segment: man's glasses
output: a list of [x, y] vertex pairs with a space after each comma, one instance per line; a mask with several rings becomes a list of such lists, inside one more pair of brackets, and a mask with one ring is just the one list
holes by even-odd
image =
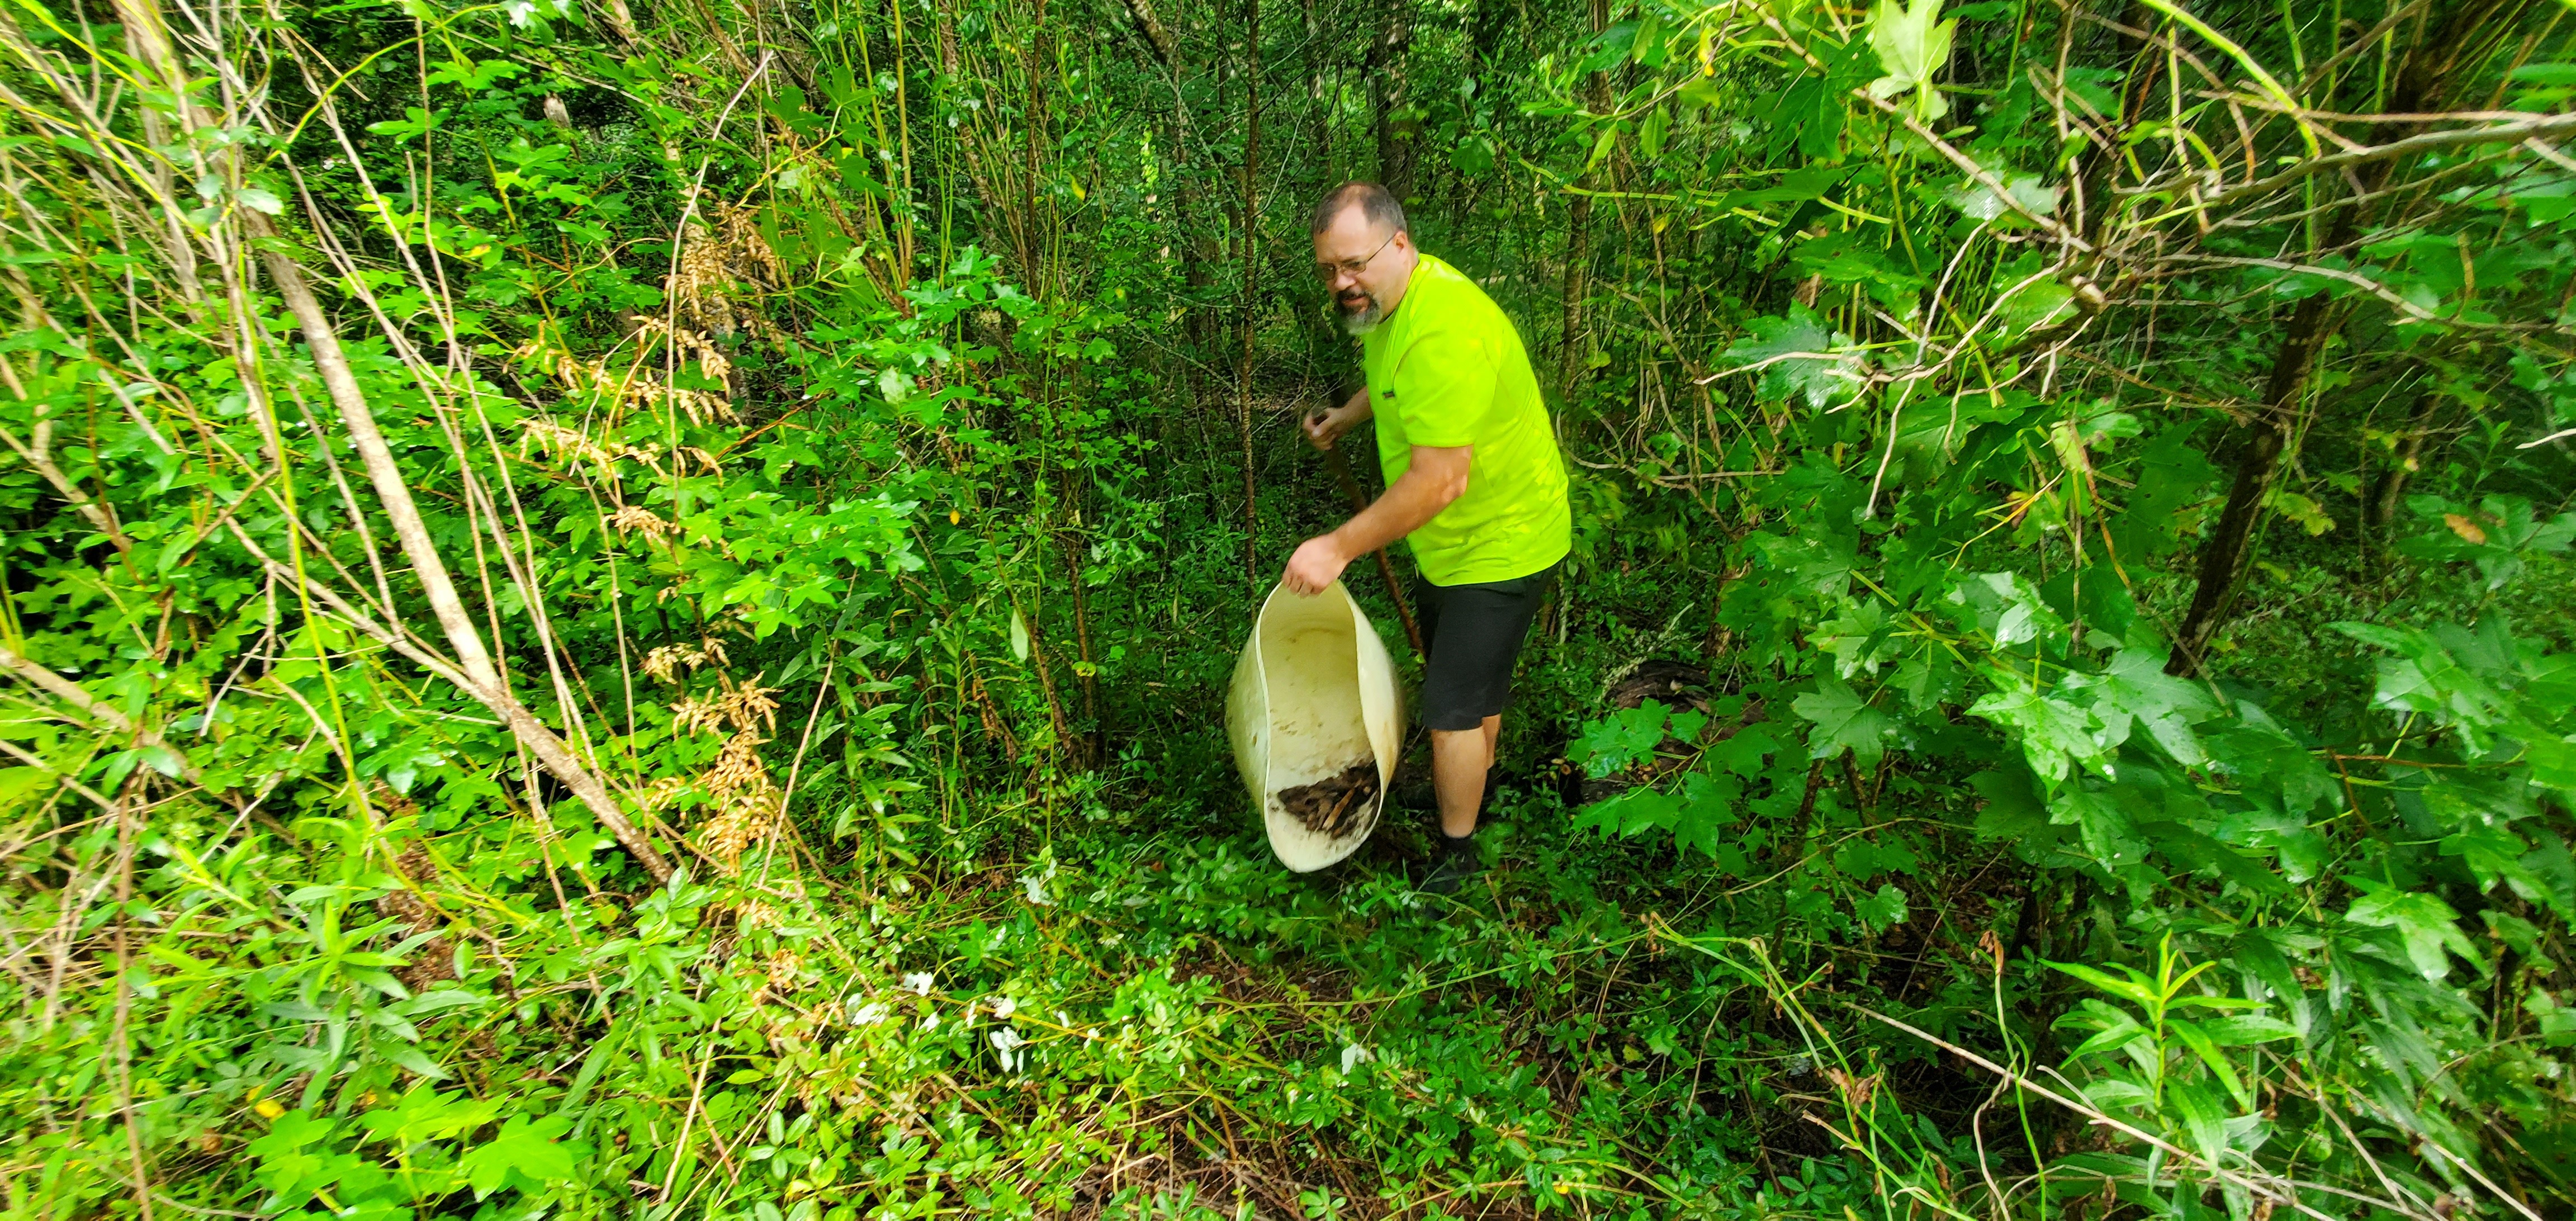
[[1362, 274], [1394, 239], [1398, 234], [1391, 233], [1388, 239], [1369, 255], [1361, 259], [1319, 263], [1315, 265], [1315, 273], [1322, 282], [1329, 284], [1343, 274], [1347, 274], [1355, 278]]

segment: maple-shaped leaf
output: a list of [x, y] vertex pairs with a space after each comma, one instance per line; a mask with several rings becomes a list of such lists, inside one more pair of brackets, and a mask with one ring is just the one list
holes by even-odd
[[1569, 758], [1586, 766], [1588, 776], [1604, 778], [1641, 760], [1648, 759], [1666, 736], [1669, 710], [1660, 702], [1649, 698], [1633, 709], [1619, 710], [1588, 727], [1569, 752]]
[[2366, 893], [2347, 910], [2346, 918], [2356, 924], [2396, 929], [2409, 959], [2428, 981], [2444, 979], [2450, 968], [2446, 949], [2483, 970], [2484, 966], [2473, 945], [2457, 926], [2457, 912], [2441, 899], [2431, 894], [2406, 891], [2392, 885], [2360, 877], [2345, 877], [2346, 881]]
[[2000, 688], [1981, 698], [1967, 710], [2017, 733], [2032, 771], [2051, 786], [2068, 779], [2071, 764], [2107, 774], [2111, 765], [2100, 738], [2104, 726], [2093, 710], [2060, 700], [2019, 683], [2018, 676], [1996, 670], [1989, 675]]
[[2087, 789], [2079, 779], [2049, 801], [2051, 823], [2076, 827], [2086, 849], [2106, 866], [2129, 865], [2144, 859], [2147, 847], [2132, 816], [2109, 792]]
[[486, 1198], [516, 1174], [524, 1187], [537, 1187], [574, 1178], [576, 1162], [573, 1149], [555, 1140], [569, 1127], [569, 1120], [561, 1116], [546, 1116], [533, 1121], [513, 1115], [492, 1139], [466, 1152], [457, 1163], [478, 1199]]
[[1735, 776], [1696, 770], [1685, 778], [1680, 795], [1680, 803], [1673, 825], [1676, 847], [1682, 849], [1696, 848], [1713, 859], [1717, 858], [1721, 846], [1739, 837], [1733, 830], [1740, 821], [1732, 805], [1741, 796], [1742, 784]]
[[2143, 728], [2180, 763], [2194, 768], [2205, 764], [2209, 758], [2191, 728], [2192, 722], [2215, 715], [2220, 708], [2203, 687], [2162, 673], [2163, 659], [2156, 650], [2127, 648], [2117, 655], [2106, 673], [2070, 675], [2063, 683], [2064, 690], [2090, 692], [2093, 712], [2103, 724], [2102, 741], [2106, 747], [2115, 747], [2128, 739], [2134, 726]]
[[1791, 707], [1798, 715], [1816, 724], [1809, 741], [1811, 758], [1826, 759], [1840, 755], [1846, 747], [1853, 752], [1855, 764], [1865, 769], [1877, 767], [1897, 726], [1892, 718], [1875, 708], [1840, 678], [1828, 676], [1819, 679], [1817, 691], [1797, 697]]
[[1854, 396], [1865, 364], [1859, 355], [1850, 351], [1850, 338], [1832, 333], [1824, 318], [1808, 307], [1793, 303], [1785, 317], [1755, 318], [1748, 323], [1749, 335], [1728, 346], [1722, 357], [1732, 373], [1759, 373], [1758, 396], [1767, 401], [1791, 401], [1803, 398], [1809, 407], [1820, 410]]
[[1956, 21], [1938, 21], [1941, 0], [1915, 0], [1911, 6], [1901, 7], [1893, 0], [1878, 0], [1869, 17], [1869, 41], [1887, 75], [1872, 82], [1867, 89], [1874, 98], [1889, 99], [1919, 88], [1918, 114], [1925, 121], [1938, 120], [1948, 112], [1947, 101], [1930, 82], [1950, 58]]
[[1905, 922], [1908, 914], [1907, 897], [1903, 890], [1892, 884], [1884, 884], [1877, 888], [1876, 893], [1858, 899], [1854, 905], [1855, 913], [1871, 927], [1882, 930]]

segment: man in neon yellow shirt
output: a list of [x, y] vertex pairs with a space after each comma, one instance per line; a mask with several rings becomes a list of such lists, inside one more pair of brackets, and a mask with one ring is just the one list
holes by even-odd
[[1399, 202], [1375, 183], [1351, 183], [1328, 194], [1310, 223], [1317, 267], [1349, 332], [1362, 337], [1366, 386], [1345, 403], [1307, 418], [1308, 438], [1320, 449], [1357, 424], [1374, 420], [1387, 493], [1338, 529], [1300, 545], [1282, 579], [1295, 592], [1311, 595], [1329, 586], [1352, 560], [1405, 537], [1417, 561], [1427, 658], [1421, 711], [1432, 738], [1433, 776], [1445, 846], [1424, 890], [1451, 894], [1480, 864], [1472, 840], [1518, 653], [1555, 570], [1571, 548], [1567, 476], [1525, 348], [1510, 320], [1471, 279], [1413, 246]]

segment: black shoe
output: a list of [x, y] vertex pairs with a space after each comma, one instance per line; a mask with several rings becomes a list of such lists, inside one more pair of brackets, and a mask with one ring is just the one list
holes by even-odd
[[1444, 833], [1438, 861], [1418, 889], [1430, 894], [1445, 896], [1455, 894], [1469, 878], [1482, 870], [1482, 860], [1472, 837], [1448, 837]]

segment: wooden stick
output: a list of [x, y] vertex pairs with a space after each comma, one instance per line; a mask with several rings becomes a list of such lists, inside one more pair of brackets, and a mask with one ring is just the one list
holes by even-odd
[[[1427, 658], [1424, 642], [1418, 626], [1408, 607], [1390, 560], [1382, 548], [1372, 553], [1408, 639], [1417, 655]], [[1356, 511], [1364, 511], [1370, 502], [1359, 485], [1344, 454], [1337, 447], [1324, 450], [1329, 464]]]

